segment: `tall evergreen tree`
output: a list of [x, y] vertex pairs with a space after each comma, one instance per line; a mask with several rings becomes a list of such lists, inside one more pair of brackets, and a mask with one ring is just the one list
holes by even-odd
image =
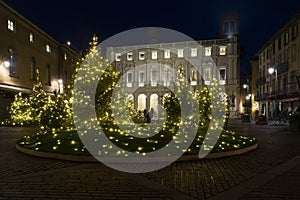
[[39, 121], [40, 119], [40, 117], [43, 111], [44, 110], [46, 109], [48, 101], [48, 96], [44, 90], [41, 81], [40, 82], [39, 70], [36, 70], [36, 79], [31, 93], [29, 96], [28, 102], [32, 110], [32, 115], [34, 119], [35, 120]]

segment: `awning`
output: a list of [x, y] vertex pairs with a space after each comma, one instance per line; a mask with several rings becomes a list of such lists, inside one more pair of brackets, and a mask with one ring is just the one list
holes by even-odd
[[14, 92], [20, 92], [27, 93], [31, 93], [31, 90], [30, 89], [16, 86], [8, 85], [4, 84], [0, 84], [0, 90], [2, 90]]

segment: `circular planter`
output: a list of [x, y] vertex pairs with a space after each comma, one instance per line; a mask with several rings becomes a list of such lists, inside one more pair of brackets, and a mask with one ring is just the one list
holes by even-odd
[[[84, 156], [68, 155], [55, 153], [43, 152], [33, 150], [24, 148], [16, 144], [16, 148], [20, 151], [27, 154], [40, 157], [47, 158], [57, 159], [70, 161], [85, 162], [100, 162], [95, 157], [91, 156]], [[211, 159], [209, 158], [218, 158], [227, 156], [231, 156], [245, 153], [253, 150], [257, 148], [259, 144], [256, 144], [242, 149], [230, 151], [214, 153], [210, 153], [203, 158]], [[105, 160], [109, 162], [120, 163], [128, 163], [133, 162], [130, 158], [126, 157], [117, 157], [119, 158], [113, 157], [101, 157], [101, 160]], [[177, 161], [200, 160], [199, 155], [182, 155]], [[153, 162], [160, 162], [163, 160], [167, 160], [171, 158], [166, 156], [165, 158], [163, 157], [158, 157], [157, 159], [153, 158]]]

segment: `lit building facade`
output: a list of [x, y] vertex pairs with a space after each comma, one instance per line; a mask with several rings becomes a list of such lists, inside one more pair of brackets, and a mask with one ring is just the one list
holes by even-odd
[[299, 51], [300, 45], [299, 29], [300, 25], [300, 13], [298, 13], [289, 21], [258, 51], [259, 61], [258, 77], [256, 81], [257, 88], [255, 96], [255, 100], [259, 103], [259, 113], [265, 115], [268, 117], [272, 117], [277, 112], [293, 112], [297, 107], [299, 96], [298, 94], [297, 81], [296, 77], [300, 75], [300, 55]]
[[[132, 46], [112, 47], [107, 47], [107, 56], [119, 72], [124, 75], [121, 84], [128, 92], [132, 94], [130, 98], [133, 100], [135, 109], [140, 110], [149, 109], [153, 108], [159, 116], [158, 106], [161, 102], [161, 98], [169, 91], [167, 87], [171, 85], [173, 80], [178, 79], [180, 72], [195, 90], [199, 89], [209, 84], [213, 78], [218, 79], [220, 85], [224, 85], [229, 99], [231, 113], [231, 117], [237, 117], [239, 112], [239, 106], [240, 92], [239, 87], [240, 75], [239, 46], [237, 37], [232, 37], [223, 39], [205, 40], [197, 41], [198, 45], [194, 47], [192, 42], [181, 42], [153, 44]], [[195, 69], [191, 63], [199, 62], [200, 69]]]
[[15, 94], [19, 92], [30, 93], [34, 82], [36, 79], [36, 70], [38, 69], [40, 73], [40, 79], [47, 93], [62, 92], [66, 84], [71, 77], [73, 67], [79, 56], [76, 52], [71, 49], [68, 45], [60, 43], [39, 28], [2, 1], [0, 1], [0, 18], [2, 19], [0, 23], [0, 87], [0, 110], [2, 114], [0, 120], [8, 117], [7, 108], [13, 100]]

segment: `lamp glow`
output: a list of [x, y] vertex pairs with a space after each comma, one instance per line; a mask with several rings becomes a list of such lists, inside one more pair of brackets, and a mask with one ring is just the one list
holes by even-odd
[[276, 70], [272, 67], [268, 69], [268, 73], [271, 74], [273, 74], [275, 71]]
[[3, 63], [6, 68], [9, 68], [10, 66], [10, 62], [8, 61], [4, 61]]

